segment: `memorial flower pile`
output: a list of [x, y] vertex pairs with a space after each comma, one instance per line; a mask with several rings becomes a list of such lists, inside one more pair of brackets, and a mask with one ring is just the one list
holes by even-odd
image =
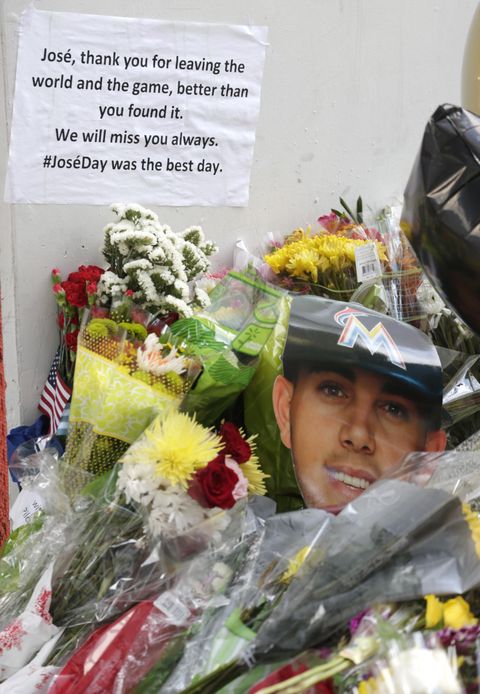
[[154, 314], [162, 316], [173, 314], [183, 317], [191, 316], [194, 307], [206, 307], [209, 303], [208, 295], [197, 283], [209, 269], [210, 263], [209, 258], [217, 249], [213, 243], [205, 239], [202, 229], [197, 225], [176, 233], [167, 225], [161, 225], [155, 213], [136, 204], [114, 204], [111, 209], [117, 216], [117, 220], [105, 227], [103, 253], [109, 267], [102, 277], [98, 290], [98, 301], [100, 306], [109, 307], [121, 300], [126, 292], [130, 292], [134, 303]]
[[[360, 199], [354, 213], [346, 206], [320, 218], [317, 230], [297, 230], [264, 257], [280, 287], [266, 283], [252, 271], [209, 274], [209, 259], [214, 249], [197, 226], [178, 234], [160, 224], [155, 214], [137, 205], [114, 205], [117, 220], [105, 228], [104, 255], [110, 269], [82, 266], [64, 282], [56, 270], [52, 276], [66, 344], [75, 342], [75, 374], [66, 452], [59, 461], [46, 452], [25, 459], [25, 494], [34, 494], [36, 512], [13, 535], [0, 556], [0, 676], [8, 691], [65, 693], [85, 691], [145, 694], [232, 694], [318, 692], [324, 694], [368, 694], [440, 691], [461, 694], [479, 680], [480, 604], [480, 476], [477, 463], [455, 453], [414, 454], [393, 473], [374, 480], [335, 515], [317, 507], [279, 513], [266, 491], [280, 468], [277, 502], [296, 493], [282, 467], [284, 460], [269, 440], [274, 422], [270, 385], [280, 369], [291, 297], [284, 289], [372, 303], [401, 320], [420, 322], [431, 333], [442, 331], [447, 309], [437, 303], [401, 236], [389, 224], [366, 225]], [[357, 278], [358, 250], [370, 247], [380, 262], [380, 274], [363, 284]], [[470, 376], [472, 354], [461, 364], [461, 398], [469, 391], [472, 408], [480, 387]], [[462, 410], [457, 394], [450, 404]]]

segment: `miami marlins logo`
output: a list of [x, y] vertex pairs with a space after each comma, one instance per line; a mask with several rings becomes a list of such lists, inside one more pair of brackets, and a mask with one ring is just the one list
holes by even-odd
[[353, 348], [358, 340], [362, 340], [372, 355], [378, 352], [384, 353], [392, 363], [401, 368], [406, 369], [405, 363], [399, 350], [396, 344], [384, 325], [380, 321], [370, 330], [359, 320], [358, 316], [367, 316], [370, 314], [349, 307], [336, 313], [334, 317], [335, 321], [340, 325], [344, 327], [337, 344], [349, 348]]

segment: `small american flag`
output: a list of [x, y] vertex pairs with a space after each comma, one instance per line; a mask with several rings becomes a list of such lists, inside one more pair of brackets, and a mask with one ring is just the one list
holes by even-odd
[[59, 373], [58, 369], [60, 358], [60, 350], [58, 350], [51, 366], [47, 381], [41, 394], [38, 409], [43, 413], [49, 417], [50, 422], [48, 436], [52, 436], [56, 432], [66, 406], [70, 399], [72, 391], [65, 383]]

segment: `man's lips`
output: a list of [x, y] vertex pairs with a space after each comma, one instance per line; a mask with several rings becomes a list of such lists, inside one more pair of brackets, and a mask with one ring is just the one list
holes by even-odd
[[337, 467], [326, 466], [326, 471], [330, 478], [333, 485], [344, 494], [349, 497], [354, 497], [366, 490], [377, 478], [370, 472], [360, 469], [347, 466]]

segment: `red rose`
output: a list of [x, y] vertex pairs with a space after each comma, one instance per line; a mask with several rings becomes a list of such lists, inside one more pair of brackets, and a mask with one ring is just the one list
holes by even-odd
[[68, 348], [69, 349], [73, 351], [77, 351], [77, 343], [79, 332], [79, 330], [75, 330], [75, 331], [67, 333], [65, 337], [66, 344]]
[[237, 426], [230, 422], [226, 422], [221, 425], [219, 433], [225, 445], [225, 453], [235, 459], [236, 462], [240, 464], [249, 460], [251, 456], [251, 449], [249, 444], [242, 436]]
[[63, 291], [63, 288], [61, 284], [59, 283], [55, 283], [57, 284], [53, 285], [53, 290], [55, 293], [59, 293]]
[[96, 293], [97, 286], [95, 282], [88, 282], [86, 286], [86, 290], [87, 294], [92, 295]]
[[87, 306], [87, 296], [84, 283], [80, 284], [69, 280], [63, 282], [61, 286], [65, 291], [66, 299], [68, 303], [74, 306], [81, 308]]
[[235, 500], [232, 493], [238, 482], [238, 477], [235, 472], [226, 466], [224, 462], [224, 455], [220, 454], [204, 468], [196, 472], [188, 493], [201, 504], [210, 508], [217, 507], [224, 509], [232, 508], [235, 504]]

